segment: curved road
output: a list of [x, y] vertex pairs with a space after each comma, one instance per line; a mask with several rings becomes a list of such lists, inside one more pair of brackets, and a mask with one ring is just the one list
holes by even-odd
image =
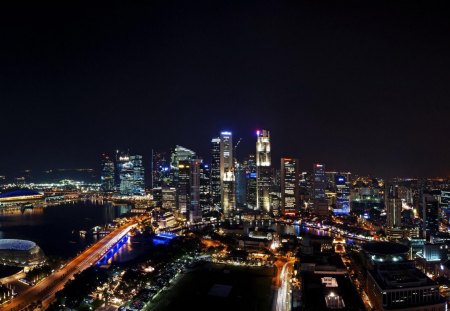
[[115, 244], [136, 225], [136, 221], [133, 221], [121, 227], [116, 229], [107, 235], [95, 244], [76, 257], [65, 266], [59, 270], [50, 275], [34, 286], [24, 291], [17, 296], [8, 304], [0, 306], [0, 310], [8, 310], [12, 311], [25, 310], [28, 305], [39, 300], [41, 301], [44, 308], [48, 306], [55, 298], [55, 293], [63, 289], [66, 282], [70, 280], [75, 274], [80, 272], [97, 263], [110, 248]]

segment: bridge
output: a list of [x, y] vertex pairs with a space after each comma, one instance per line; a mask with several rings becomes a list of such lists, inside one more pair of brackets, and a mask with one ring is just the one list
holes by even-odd
[[136, 226], [137, 220], [134, 220], [116, 229], [110, 233], [76, 257], [61, 269], [53, 273], [34, 286], [27, 289], [14, 298], [7, 304], [0, 305], [0, 310], [16, 311], [23, 310], [28, 310], [28, 306], [34, 302], [41, 301], [44, 309], [55, 299], [55, 294], [64, 288], [65, 284], [78, 273], [97, 263], [114, 247], [126, 237], [129, 231]]

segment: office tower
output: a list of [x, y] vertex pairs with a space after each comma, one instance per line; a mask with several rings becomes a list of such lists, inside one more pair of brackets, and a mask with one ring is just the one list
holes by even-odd
[[256, 209], [262, 211], [266, 212], [270, 212], [270, 189], [272, 180], [271, 171], [271, 157], [270, 136], [269, 131], [265, 130], [257, 130], [256, 154], [257, 176], [257, 204]]
[[212, 205], [211, 184], [211, 166], [207, 164], [203, 163], [200, 166], [200, 207], [202, 211], [206, 211], [210, 209]]
[[119, 181], [117, 184], [118, 186], [118, 191], [120, 195], [133, 195], [133, 166], [130, 160], [129, 153], [127, 152], [117, 151], [116, 156], [117, 173]]
[[328, 215], [328, 203], [325, 192], [326, 187], [325, 164], [313, 164], [313, 193], [314, 213], [321, 215]]
[[117, 151], [116, 154], [116, 159], [118, 182], [118, 190], [121, 195], [145, 195], [145, 190], [144, 167], [142, 161], [142, 155], [130, 155], [128, 151], [127, 152]]
[[256, 194], [257, 186], [256, 179], [257, 175], [256, 160], [255, 155], [251, 154], [244, 162], [244, 166], [246, 171], [246, 199], [247, 207], [250, 209], [256, 209]]
[[236, 204], [237, 208], [241, 210], [245, 207], [247, 206], [247, 187], [246, 170], [243, 164], [236, 162], [235, 165], [235, 177], [236, 199]]
[[145, 185], [144, 172], [145, 174], [142, 157], [141, 155], [133, 155], [129, 157], [129, 158], [133, 168], [133, 189], [132, 191], [133, 195], [145, 195]]
[[335, 175], [335, 179], [334, 183], [336, 191], [336, 206], [333, 210], [333, 213], [337, 215], [348, 215], [350, 212], [350, 188], [347, 181], [347, 178], [343, 175], [337, 174], [339, 175]]
[[211, 142], [211, 178], [210, 176], [211, 183], [211, 192], [212, 202], [213, 206], [219, 206], [221, 203], [221, 172], [220, 163], [221, 159], [220, 152], [220, 138], [213, 138]]
[[397, 227], [401, 227], [402, 223], [401, 215], [402, 207], [402, 202], [398, 195], [398, 187], [399, 186], [387, 183], [385, 193], [385, 202], [387, 218], [386, 219], [386, 226], [392, 228]]
[[104, 153], [103, 155], [102, 153], [101, 164], [101, 190], [104, 192], [113, 192], [115, 189], [115, 173], [114, 162], [110, 156], [108, 154]]
[[299, 164], [298, 159], [286, 157], [281, 158], [281, 211], [282, 215], [295, 215], [298, 211], [299, 182]]
[[190, 180], [191, 176], [190, 164], [190, 160], [179, 160], [178, 163], [178, 171], [177, 194], [177, 203], [178, 211], [184, 219], [187, 213], [188, 207], [190, 203]]
[[236, 207], [235, 196], [235, 185], [234, 166], [233, 151], [232, 136], [232, 132], [225, 131], [221, 132], [220, 139], [220, 165], [221, 187], [221, 206], [223, 210], [225, 217], [231, 216], [234, 211]]
[[169, 181], [170, 179], [170, 164], [166, 152], [160, 152], [152, 150], [152, 182], [151, 184], [152, 188], [162, 187], [167, 186], [171, 186]]
[[202, 219], [202, 211], [200, 205], [200, 175], [202, 160], [198, 159], [192, 159], [190, 162], [190, 191], [189, 214], [189, 221], [192, 223], [200, 222]]
[[438, 232], [439, 226], [439, 202], [436, 197], [429, 193], [422, 193], [422, 204], [423, 226], [424, 238], [428, 239], [433, 235]]

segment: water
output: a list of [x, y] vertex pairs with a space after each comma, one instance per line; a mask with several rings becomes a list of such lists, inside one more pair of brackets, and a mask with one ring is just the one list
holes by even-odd
[[[124, 205], [114, 205], [97, 201], [78, 201], [71, 203], [65, 203], [57, 205], [53, 205], [25, 210], [24, 214], [19, 211], [12, 213], [0, 213], [0, 238], [12, 238], [30, 240], [36, 242], [42, 249], [47, 256], [56, 256], [66, 259], [74, 257], [77, 253], [83, 250], [99, 238], [88, 234], [84, 237], [80, 236], [79, 231], [84, 230], [88, 232], [95, 226], [102, 226], [112, 222], [116, 218], [130, 211], [131, 207]], [[135, 257], [134, 251], [138, 246], [133, 247], [133, 243], [127, 243], [113, 258], [114, 261], [125, 261]]]

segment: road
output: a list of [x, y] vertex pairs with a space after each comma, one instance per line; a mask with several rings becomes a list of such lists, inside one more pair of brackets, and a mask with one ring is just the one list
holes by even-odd
[[8, 310], [12, 311], [25, 310], [28, 305], [39, 300], [41, 301], [44, 308], [46, 308], [55, 298], [55, 293], [63, 289], [66, 282], [70, 280], [74, 275], [88, 268], [92, 265], [97, 263], [110, 248], [115, 244], [136, 225], [136, 221], [132, 221], [116, 229], [107, 235], [76, 257], [61, 269], [53, 273], [34, 286], [29, 288], [17, 296], [8, 304], [0, 306], [0, 310]]
[[292, 275], [293, 267], [295, 260], [290, 260], [284, 264], [280, 274], [281, 286], [278, 288], [274, 306], [273, 307], [273, 311], [291, 311], [291, 284], [290, 280]]

